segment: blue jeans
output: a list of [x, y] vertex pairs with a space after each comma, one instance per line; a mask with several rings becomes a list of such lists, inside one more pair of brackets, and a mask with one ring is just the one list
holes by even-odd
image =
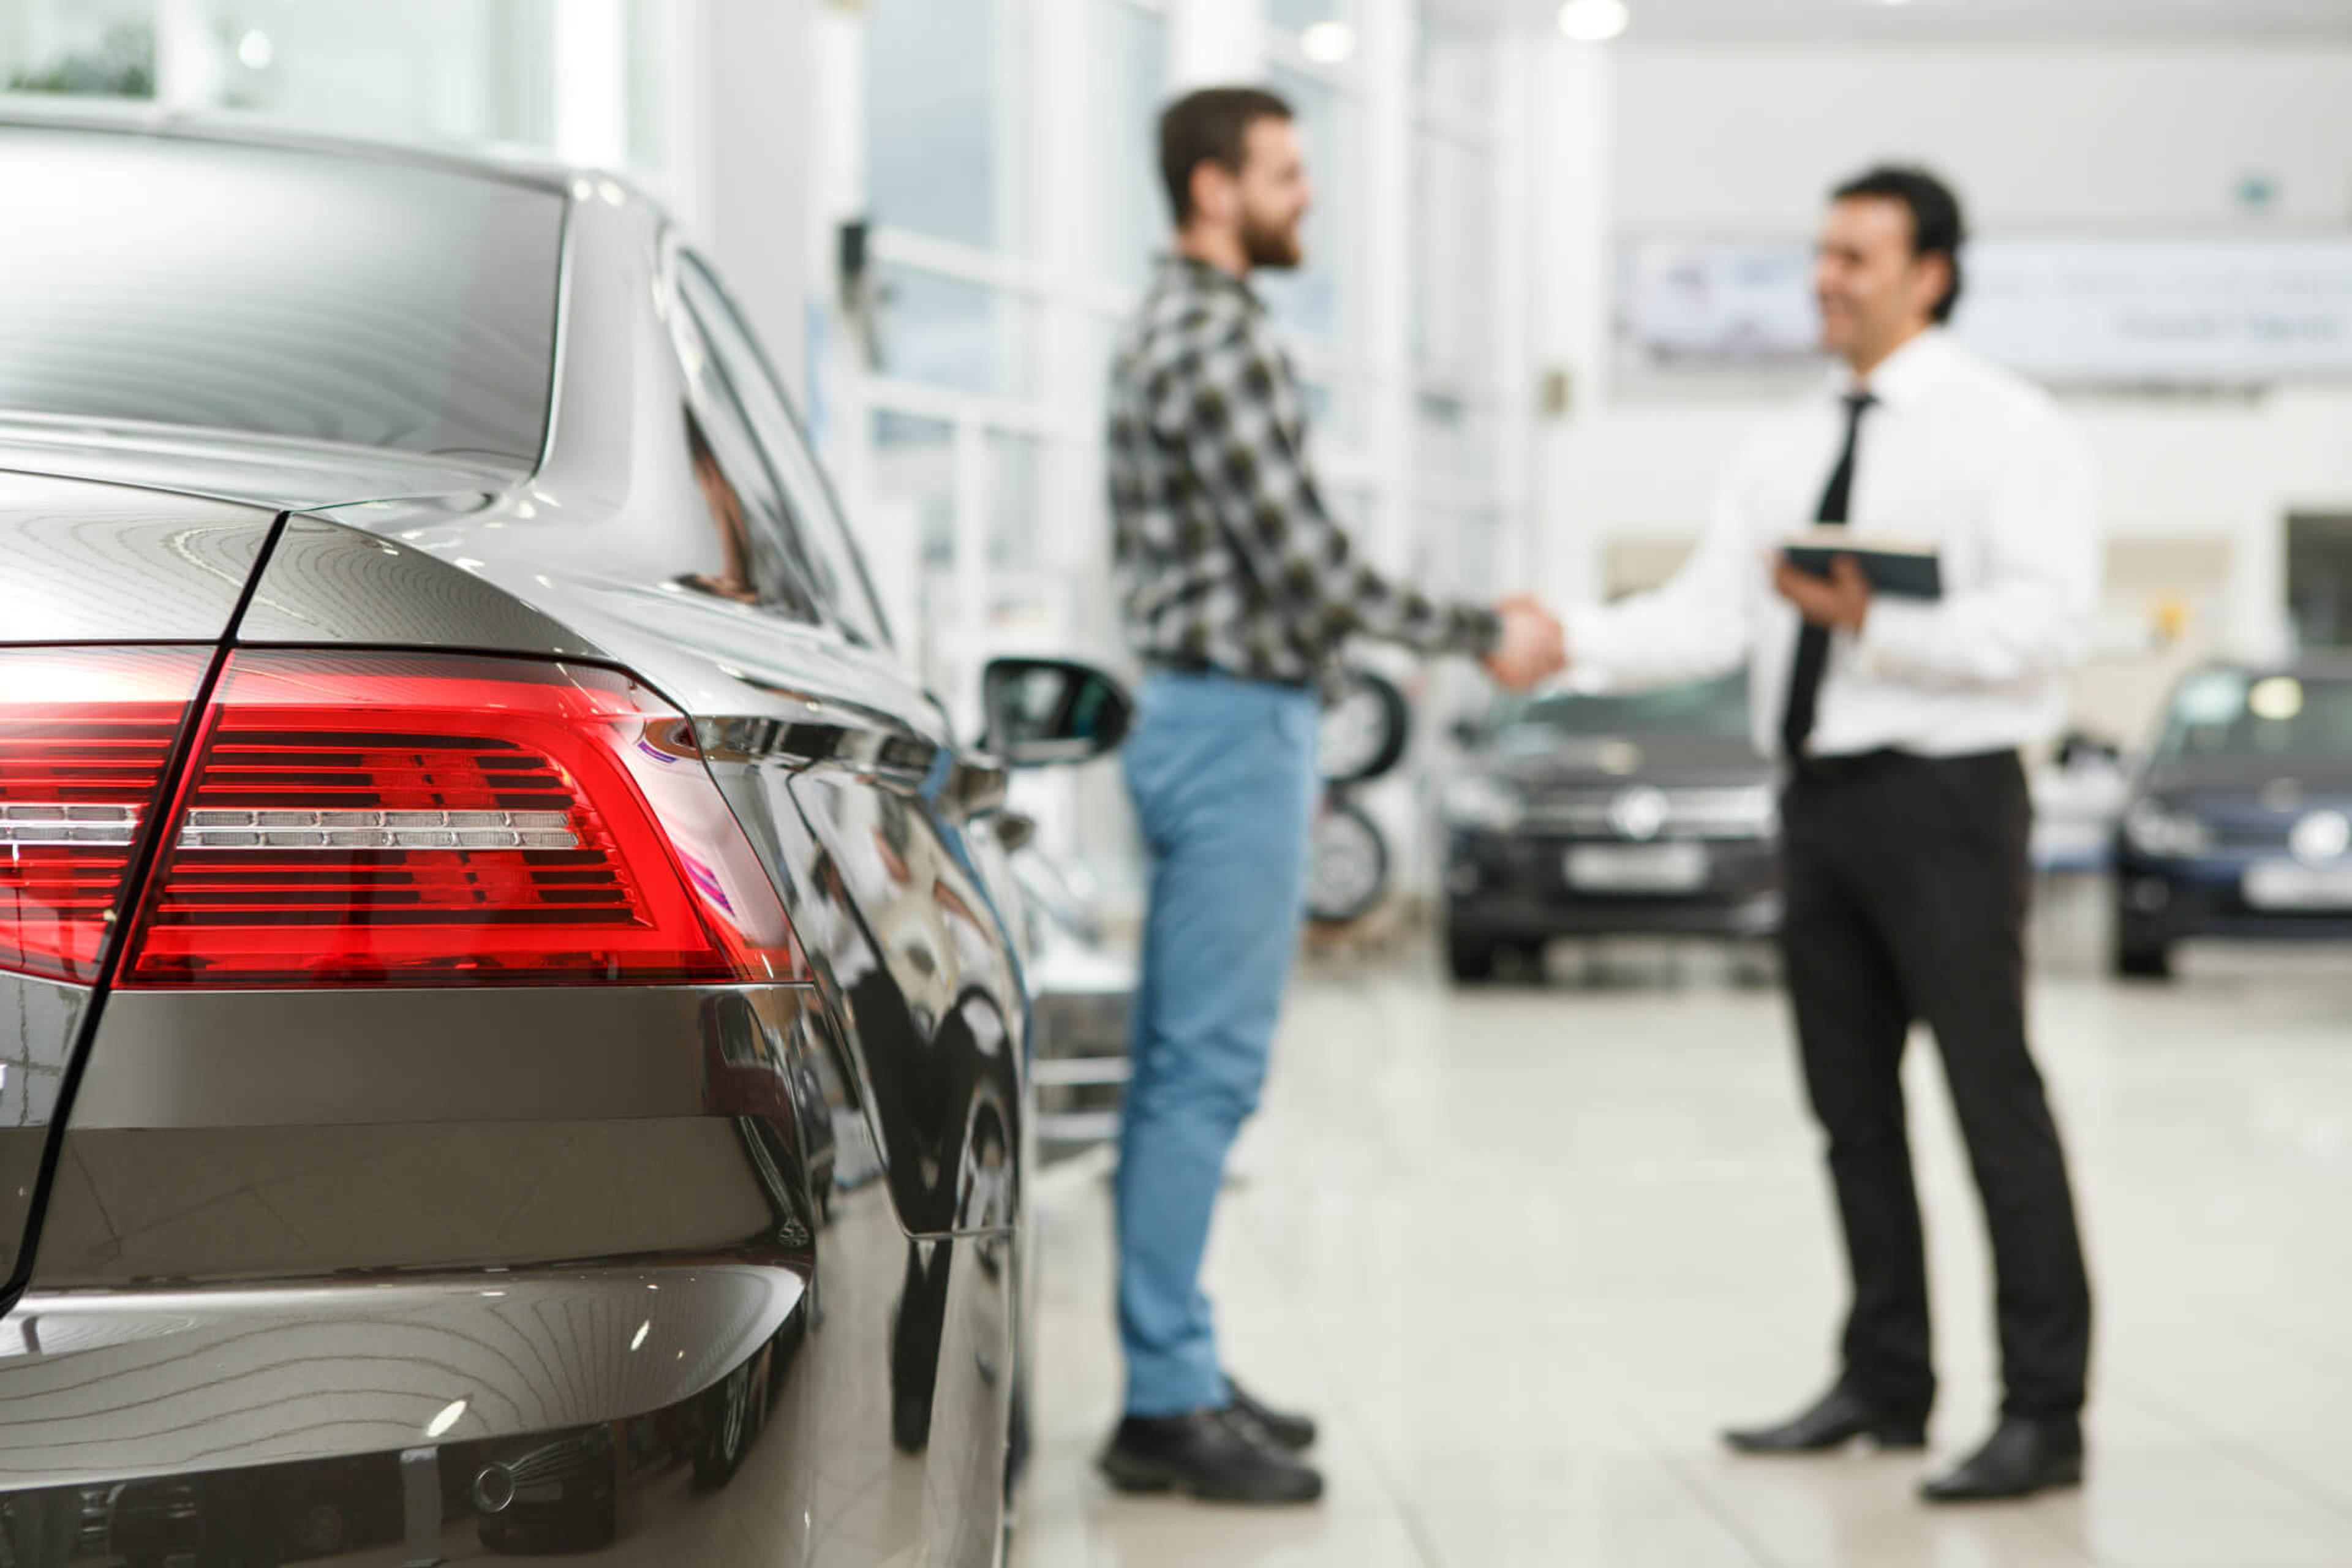
[[1229, 1396], [1199, 1274], [1228, 1153], [1243, 1122], [1256, 1107], [1302, 920], [1310, 824], [1319, 786], [1314, 762], [1319, 704], [1308, 692], [1225, 679], [1156, 674], [1141, 688], [1139, 725], [1125, 749], [1125, 775], [1150, 861], [1142, 969], [1115, 1192], [1119, 1250], [1118, 1317], [1128, 1371], [1127, 1413], [1150, 1417], [1223, 1405]]

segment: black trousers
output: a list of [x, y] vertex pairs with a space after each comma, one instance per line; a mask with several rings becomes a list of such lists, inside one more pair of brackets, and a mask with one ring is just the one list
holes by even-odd
[[1892, 752], [1811, 765], [1792, 778], [1783, 802], [1787, 901], [1781, 944], [1808, 1092], [1822, 1129], [1849, 1258], [1853, 1295], [1843, 1345], [1844, 1384], [1892, 1415], [1925, 1416], [1935, 1396], [1926, 1262], [1899, 1070], [1911, 1024], [1924, 1020], [1935, 1036], [1991, 1236], [2007, 1414], [2064, 1416], [2079, 1411], [2084, 1397], [2091, 1322], [2090, 1293], [2062, 1145], [2025, 1034], [2024, 984], [2031, 805], [2024, 773], [2014, 752], [1934, 760]]

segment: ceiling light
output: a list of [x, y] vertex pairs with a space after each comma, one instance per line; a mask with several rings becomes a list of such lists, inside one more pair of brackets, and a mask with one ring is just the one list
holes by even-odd
[[247, 68], [257, 71], [268, 69], [274, 58], [274, 46], [267, 34], [257, 29], [247, 31], [239, 41], [237, 50], [238, 58]]
[[1300, 37], [1300, 49], [1309, 59], [1320, 64], [1334, 65], [1345, 62], [1354, 55], [1357, 44], [1355, 29], [1344, 22], [1330, 21], [1316, 24], [1307, 28]]
[[468, 1401], [461, 1397], [443, 1408], [425, 1427], [425, 1434], [427, 1438], [436, 1439], [444, 1436], [456, 1426], [467, 1411]]
[[1601, 43], [1615, 39], [1625, 32], [1630, 21], [1630, 12], [1624, 0], [1567, 0], [1559, 12], [1558, 26], [1563, 35], [1575, 42]]

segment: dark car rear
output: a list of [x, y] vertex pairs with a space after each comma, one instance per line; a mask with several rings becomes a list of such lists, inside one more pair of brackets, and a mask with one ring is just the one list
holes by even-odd
[[[995, 1561], [1018, 1421], [1029, 1021], [1019, 895], [995, 830], [1004, 763], [963, 741], [898, 659], [850, 531], [772, 371], [715, 275], [655, 205], [614, 181], [215, 129], [0, 121], [0, 166], [20, 216], [0, 254], [0, 1561], [268, 1563], [302, 1557], [403, 1561], [604, 1548], [648, 1564]], [[1120, 702], [1090, 691], [1091, 736], [1039, 733], [1041, 751], [1073, 759], [1115, 743]]]

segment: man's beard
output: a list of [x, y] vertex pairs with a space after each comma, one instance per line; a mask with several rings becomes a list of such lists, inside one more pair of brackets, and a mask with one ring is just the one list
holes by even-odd
[[1297, 268], [1305, 259], [1297, 223], [1270, 224], [1258, 222], [1245, 216], [1240, 237], [1245, 257], [1252, 268], [1285, 270]]

